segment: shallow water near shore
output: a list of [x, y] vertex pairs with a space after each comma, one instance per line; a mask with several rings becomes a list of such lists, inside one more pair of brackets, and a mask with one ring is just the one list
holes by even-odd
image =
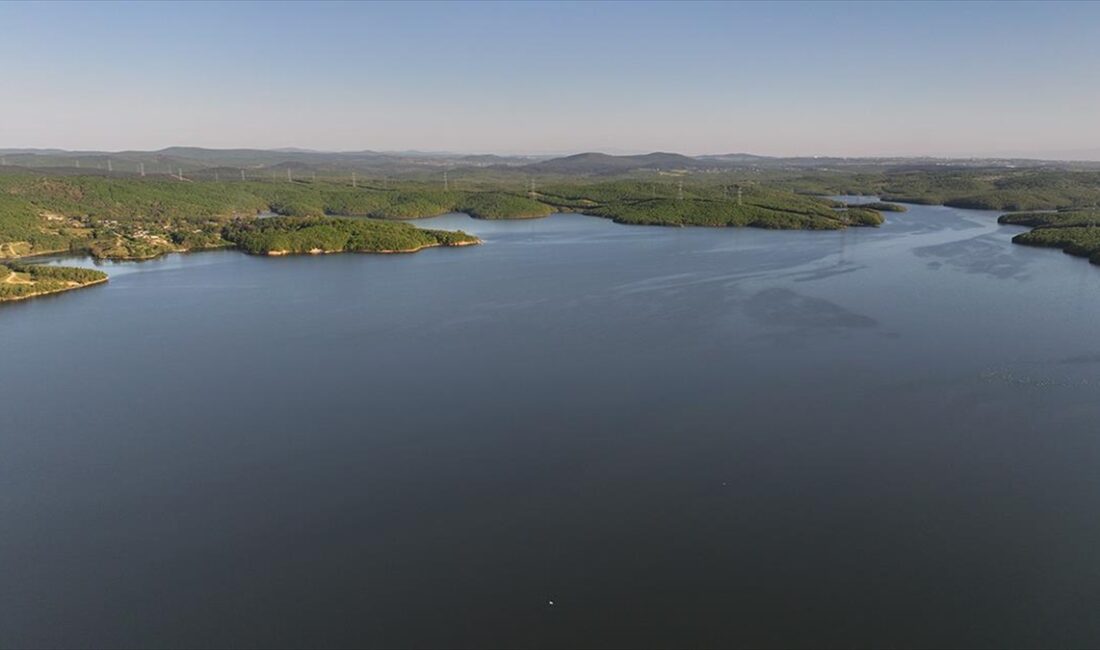
[[1093, 646], [1100, 644], [1100, 516], [1100, 268], [1058, 252], [1011, 245], [1018, 228], [996, 225], [997, 213], [912, 205], [880, 228], [821, 232], [623, 226], [581, 214], [496, 223], [454, 214], [416, 222], [423, 227], [467, 230], [485, 244], [396, 256], [342, 255], [267, 258], [222, 251], [104, 265], [109, 284], [0, 307], [0, 647], [374, 646], [378, 647]]

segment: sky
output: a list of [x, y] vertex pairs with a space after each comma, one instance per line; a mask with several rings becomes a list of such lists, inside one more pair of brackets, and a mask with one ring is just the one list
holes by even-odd
[[540, 2], [272, 3], [124, 3], [4, 2], [0, 4], [0, 146], [107, 150], [156, 149], [168, 146], [401, 150], [501, 153], [541, 153], [674, 151], [689, 154], [744, 152], [769, 155], [1017, 155], [1100, 158], [1100, 3], [848, 3]]

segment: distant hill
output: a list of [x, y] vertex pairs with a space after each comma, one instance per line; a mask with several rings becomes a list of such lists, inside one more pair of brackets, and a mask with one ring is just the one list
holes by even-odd
[[304, 171], [314, 169], [314, 166], [304, 162], [292, 161], [284, 161], [268, 166], [267, 169], [272, 170], [280, 170], [284, 171], [288, 169], [293, 170], [300, 170]]
[[0, 148], [0, 167], [38, 169], [60, 174], [140, 174], [143, 167], [147, 175], [169, 174], [232, 175], [229, 170], [270, 170], [284, 173], [286, 169], [317, 172], [319, 176], [349, 175], [353, 171], [372, 177], [409, 177], [441, 174], [443, 169], [483, 177], [540, 174], [591, 176], [679, 171], [708, 172], [743, 169], [770, 170], [819, 169], [875, 172], [890, 168], [894, 170], [1043, 168], [1054, 169], [1100, 169], [1100, 162], [1069, 161], [1072, 157], [1086, 158], [1093, 150], [1067, 152], [1062, 161], [1003, 158], [956, 159], [917, 157], [862, 158], [822, 157], [769, 157], [740, 152], [691, 157], [671, 152], [618, 155], [594, 152], [559, 157], [403, 151], [382, 152], [369, 150], [329, 152], [286, 147], [280, 150], [250, 149], [212, 149], [197, 147], [175, 146], [153, 151], [66, 151], [54, 149]]
[[526, 168], [536, 172], [571, 174], [609, 174], [627, 172], [638, 170], [684, 170], [707, 168], [707, 162], [679, 154], [662, 152], [657, 152], [641, 155], [630, 155], [616, 156], [594, 152], [588, 152], [544, 161], [527, 165]]
[[510, 165], [523, 164], [529, 162], [529, 160], [521, 157], [510, 157], [491, 154], [474, 154], [462, 156], [456, 160], [458, 162], [476, 165]]
[[730, 153], [728, 154], [720, 154], [704, 155], [698, 156], [698, 160], [714, 161], [719, 162], [748, 164], [772, 161], [776, 159], [769, 156], [765, 156], [746, 153]]

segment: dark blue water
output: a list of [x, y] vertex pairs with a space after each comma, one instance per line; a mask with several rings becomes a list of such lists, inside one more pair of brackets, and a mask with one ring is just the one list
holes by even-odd
[[915, 206], [880, 229], [825, 232], [642, 228], [572, 214], [521, 222], [477, 222], [456, 214], [422, 223], [477, 233], [486, 245], [403, 256], [252, 257], [223, 251], [109, 266], [106, 286], [0, 307], [0, 647], [207, 646], [669, 646], [1097, 646], [1100, 637], [1100, 269], [1056, 252], [1014, 246], [990, 213]]

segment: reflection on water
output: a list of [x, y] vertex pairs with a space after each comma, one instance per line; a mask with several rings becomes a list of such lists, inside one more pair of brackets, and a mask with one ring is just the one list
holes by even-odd
[[1016, 255], [1016, 249], [1006, 249], [1002, 241], [983, 236], [969, 239], [921, 247], [913, 251], [918, 257], [930, 259], [928, 268], [935, 270], [946, 264], [967, 272], [989, 274], [1001, 279], [1027, 279], [1029, 275], [1027, 269], [1030, 259], [1023, 255]]
[[772, 288], [759, 291], [745, 302], [745, 312], [750, 318], [770, 327], [788, 328], [802, 333], [817, 332], [829, 333], [833, 330], [844, 328], [865, 328], [877, 326], [876, 319], [855, 313], [827, 300], [798, 294], [788, 289], [780, 288]]

